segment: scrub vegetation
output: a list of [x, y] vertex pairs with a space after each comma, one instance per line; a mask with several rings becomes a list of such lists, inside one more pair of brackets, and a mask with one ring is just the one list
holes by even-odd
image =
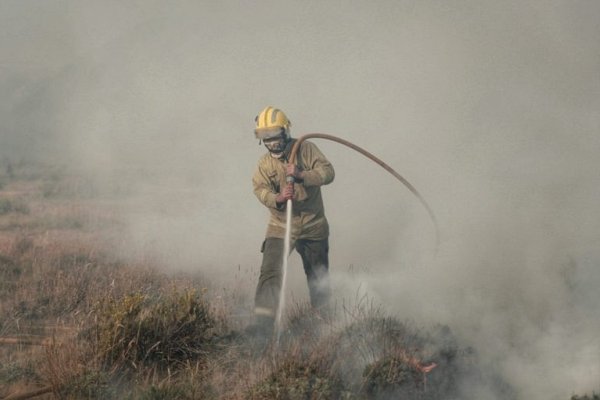
[[[249, 314], [252, 298], [240, 299], [240, 291], [223, 292], [198, 274], [164, 273], [162, 266], [148, 261], [122, 260], [109, 249], [119, 235], [120, 224], [110, 209], [116, 205], [103, 199], [104, 209], [89, 196], [94, 188], [23, 164], [5, 168], [0, 180], [4, 185], [0, 192], [0, 399], [14, 394], [39, 392], [38, 399], [458, 399], [464, 399], [475, 386], [504, 399], [519, 398], [510, 387], [479, 361], [476, 350], [458, 342], [446, 326], [419, 327], [391, 316], [364, 296], [339, 302], [331, 317], [316, 314], [304, 303], [291, 305], [279, 346], [249, 333], [235, 315], [244, 301]], [[598, 399], [597, 395], [572, 396], [572, 400]]]

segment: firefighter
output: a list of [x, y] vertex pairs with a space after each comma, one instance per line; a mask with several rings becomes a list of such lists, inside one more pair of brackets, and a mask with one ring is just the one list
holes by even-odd
[[[265, 146], [268, 151], [260, 158], [252, 179], [254, 192], [259, 201], [269, 209], [270, 215], [265, 238], [262, 244], [261, 250], [263, 257], [255, 298], [255, 313], [256, 325], [264, 335], [270, 335], [273, 331], [282, 281], [282, 270], [286, 217], [286, 205], [288, 198], [293, 200], [290, 249], [295, 249], [300, 254], [307, 279], [311, 304], [314, 309], [323, 312], [327, 311], [330, 295], [328, 251], [329, 226], [325, 215], [320, 186], [331, 183], [334, 178], [334, 168], [313, 142], [303, 141], [297, 155], [297, 164], [287, 163], [294, 141], [290, 135], [291, 122], [281, 110], [268, 106], [256, 118], [255, 135]], [[294, 185], [287, 185], [286, 176], [293, 176], [295, 181]]]

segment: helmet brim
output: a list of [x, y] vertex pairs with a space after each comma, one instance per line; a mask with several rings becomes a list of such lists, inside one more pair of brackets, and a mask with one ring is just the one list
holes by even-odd
[[285, 129], [282, 127], [271, 127], [267, 128], [259, 128], [255, 129], [255, 135], [257, 139], [261, 139], [262, 140], [272, 138], [274, 138], [285, 134]]

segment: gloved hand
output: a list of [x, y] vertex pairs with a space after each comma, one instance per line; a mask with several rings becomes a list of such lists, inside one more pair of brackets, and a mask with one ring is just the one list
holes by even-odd
[[293, 199], [294, 195], [294, 189], [293, 184], [289, 184], [284, 187], [282, 192], [277, 195], [276, 200], [277, 203], [281, 204], [286, 203], [288, 199], [289, 200]]
[[296, 164], [288, 163], [286, 167], [286, 176], [292, 176], [298, 181], [304, 180], [303, 179], [303, 171], [299, 169], [297, 165]]

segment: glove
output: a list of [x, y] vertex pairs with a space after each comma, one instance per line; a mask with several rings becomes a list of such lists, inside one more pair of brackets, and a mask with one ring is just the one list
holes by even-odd
[[288, 176], [292, 176], [294, 177], [296, 181], [302, 181], [303, 179], [303, 171], [299, 169], [297, 165], [296, 164], [289, 163], [286, 167], [286, 175]]
[[294, 195], [294, 189], [293, 184], [289, 184], [284, 187], [284, 188], [282, 192], [278, 194], [276, 198], [276, 202], [280, 204], [286, 203], [287, 200], [289, 200], [293, 199]]

